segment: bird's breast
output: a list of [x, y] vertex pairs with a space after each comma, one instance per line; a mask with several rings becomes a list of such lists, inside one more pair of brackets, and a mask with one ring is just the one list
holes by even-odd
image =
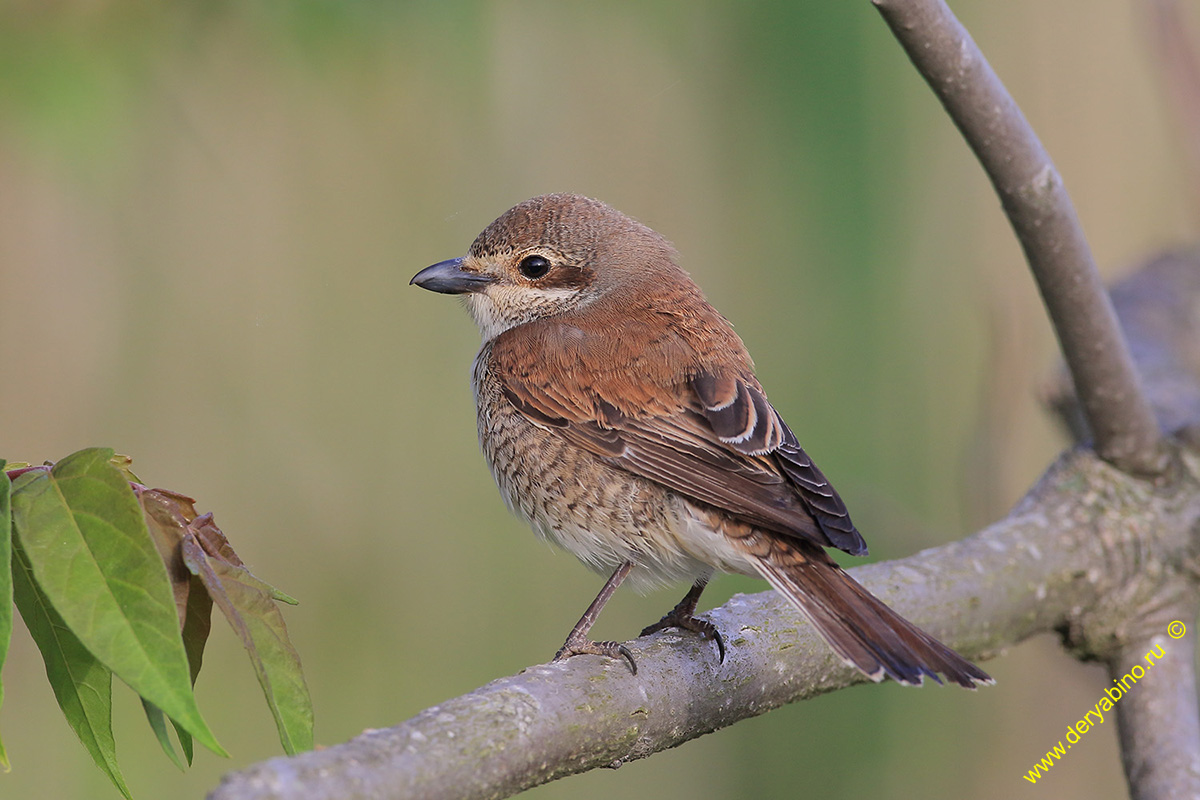
[[474, 362], [473, 377], [479, 439], [482, 450], [507, 506], [544, 538], [565, 549], [590, 566], [600, 571], [611, 570], [628, 559], [636, 564], [632, 579], [644, 586], [685, 579], [690, 581], [706, 570], [712, 559], [700, 558], [690, 540], [695, 536], [694, 523], [685, 515], [684, 501], [662, 486], [612, 466], [555, 433], [550, 427], [536, 424], [519, 412], [506, 396], [490, 357], [491, 346], [486, 343]]

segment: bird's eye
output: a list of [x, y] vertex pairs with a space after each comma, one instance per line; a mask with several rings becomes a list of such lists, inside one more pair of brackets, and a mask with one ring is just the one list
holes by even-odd
[[521, 260], [518, 267], [522, 275], [529, 279], [537, 279], [546, 275], [549, 271], [551, 267], [551, 263], [545, 258], [539, 255], [529, 255]]

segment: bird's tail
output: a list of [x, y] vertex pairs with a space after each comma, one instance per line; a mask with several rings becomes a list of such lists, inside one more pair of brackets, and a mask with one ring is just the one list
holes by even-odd
[[770, 556], [755, 556], [755, 565], [761, 575], [794, 604], [815, 627], [830, 646], [843, 660], [875, 681], [880, 681], [886, 675], [903, 684], [920, 686], [926, 674], [940, 683], [939, 673], [966, 688], [995, 683], [990, 676], [952, 650], [904, 619], [854, 580], [821, 550], [802, 542], [782, 547], [778, 541]]

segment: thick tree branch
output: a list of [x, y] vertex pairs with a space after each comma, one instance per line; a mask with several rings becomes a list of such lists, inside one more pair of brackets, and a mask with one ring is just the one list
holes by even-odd
[[[709, 615], [731, 644], [725, 664], [717, 663], [711, 642], [669, 632], [630, 642], [640, 668], [634, 677], [622, 663], [581, 656], [562, 664], [537, 666], [430, 709], [395, 728], [369, 732], [345, 744], [291, 758], [277, 758], [228, 776], [209, 800], [331, 800], [335, 798], [501, 798], [564, 775], [641, 758], [783, 704], [860, 682], [863, 678], [838, 661], [799, 615], [774, 592], [736, 597]], [[1108, 656], [1118, 640], [1108, 635], [1156, 600], [1164, 575], [1181, 573], [1186, 534], [1200, 518], [1200, 488], [1191, 470], [1180, 470], [1170, 491], [1131, 479], [1082, 449], [1070, 452], [1053, 467], [1009, 518], [967, 539], [897, 561], [854, 569], [853, 575], [903, 614], [970, 657], [984, 657], [1041, 631], [1065, 630], [1076, 647], [1097, 657]], [[1161, 564], [1162, 574], [1143, 573], [1146, 563]]]
[[1167, 466], [1159, 430], [1140, 387], [1135, 369], [1072, 204], [1060, 176], [1030, 125], [970, 36], [942, 0], [872, 0], [922, 76], [926, 79], [984, 168], [997, 193], [1028, 260], [1075, 383], [1097, 452], [1106, 460], [1131, 474], [1156, 475]]
[[[1129, 687], [1116, 706], [1123, 764], [1134, 800], [1151, 800], [1200, 797], [1200, 722], [1197, 717], [1197, 693], [1194, 667], [1195, 641], [1196, 598], [1190, 585], [1163, 587], [1177, 598], [1143, 617], [1143, 635], [1130, 639], [1109, 664], [1114, 687]], [[1184, 638], [1173, 638], [1180, 624], [1189, 629]]]
[[[1161, 575], [1156, 597], [1142, 604], [1142, 611], [1115, 628], [1105, 630], [1103, 625], [1078, 638], [1115, 638], [1119, 643], [1107, 657], [1110, 673], [1116, 682], [1137, 679], [1136, 685], [1121, 698], [1116, 708], [1122, 758], [1133, 799], [1200, 797], [1200, 714], [1197, 703], [1194, 633], [1177, 640], [1168, 634], [1174, 621], [1192, 630], [1198, 607], [1196, 575], [1200, 545], [1194, 538], [1180, 555], [1184, 568], [1173, 576]], [[1195, 448], [1200, 444], [1200, 318], [1200, 253], [1194, 250], [1163, 254], [1114, 287], [1110, 293], [1162, 429], [1175, 430]], [[1080, 416], [1068, 376], [1060, 374], [1050, 392], [1049, 402], [1078, 436]], [[1144, 568], [1153, 576], [1156, 565], [1148, 561]], [[1089, 650], [1092, 654], [1104, 648], [1102, 644]], [[1134, 668], [1145, 671], [1141, 678]]]

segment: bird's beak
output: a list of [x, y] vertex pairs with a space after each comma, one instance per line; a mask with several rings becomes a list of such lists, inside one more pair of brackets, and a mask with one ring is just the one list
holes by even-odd
[[461, 294], [481, 291], [493, 282], [493, 278], [487, 275], [463, 269], [463, 258], [460, 257], [439, 262], [422, 270], [411, 279], [410, 285], [414, 284], [431, 291], [449, 294]]

